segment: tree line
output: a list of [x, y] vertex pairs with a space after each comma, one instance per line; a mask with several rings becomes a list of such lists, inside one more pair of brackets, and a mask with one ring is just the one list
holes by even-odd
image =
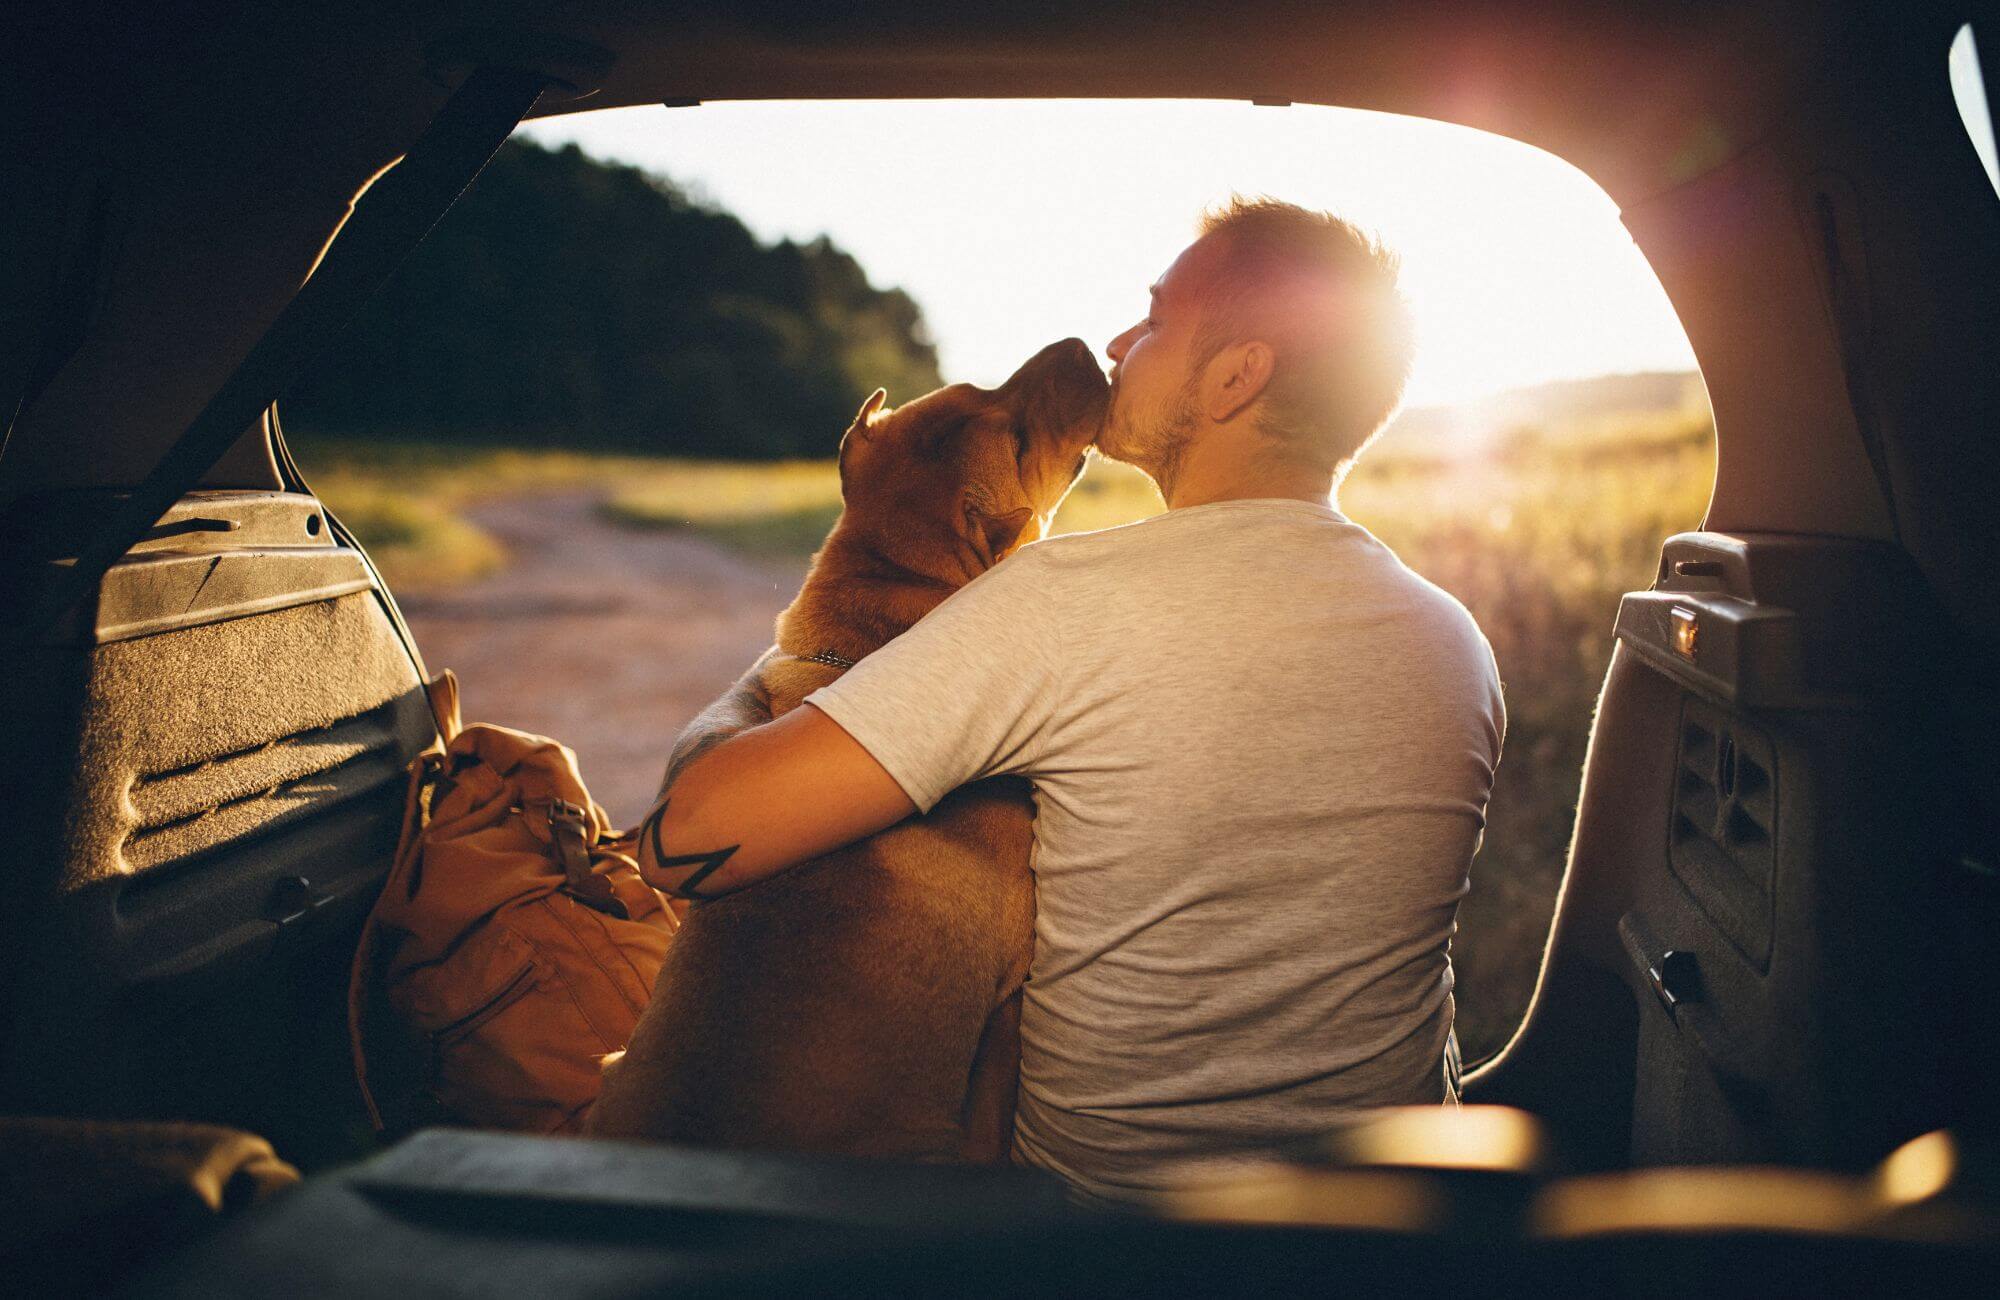
[[316, 432], [559, 446], [747, 459], [829, 455], [864, 395], [880, 384], [901, 400], [940, 385], [936, 354], [917, 304], [900, 289], [875, 289], [856, 260], [829, 241], [762, 243], [734, 216], [693, 199], [682, 187], [636, 168], [597, 161], [572, 145], [556, 150], [511, 140], [284, 409], [289, 424]]

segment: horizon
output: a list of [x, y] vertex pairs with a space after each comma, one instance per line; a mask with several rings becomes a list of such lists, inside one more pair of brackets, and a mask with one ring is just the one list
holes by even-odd
[[[1517, 141], [1441, 122], [1345, 109], [1200, 101], [848, 101], [825, 103], [732, 103], [602, 110], [527, 123], [518, 134], [550, 148], [573, 143], [591, 157], [636, 166], [737, 217], [765, 244], [827, 237], [858, 260], [874, 286], [904, 289], [923, 311], [945, 379], [995, 385], [1050, 338], [1078, 335], [1097, 351], [1144, 312], [1146, 287], [1190, 239], [1200, 211], [1235, 194], [1265, 194], [1335, 211], [1383, 238], [1403, 256], [1403, 285], [1417, 319], [1419, 350], [1403, 412], [1464, 404], [1551, 382], [1699, 370], [1673, 309], [1602, 189], [1567, 162]], [[1176, 143], [1177, 164], [1163, 168], [1154, 157], [1163, 138]]]

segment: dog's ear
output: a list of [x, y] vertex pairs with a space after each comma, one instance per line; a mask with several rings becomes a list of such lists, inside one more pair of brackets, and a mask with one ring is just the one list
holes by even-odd
[[966, 513], [971, 530], [971, 542], [986, 568], [990, 568], [1018, 545], [1036, 516], [1031, 509], [1024, 507], [998, 515], [989, 515], [968, 506]]
[[847, 455], [850, 443], [866, 441], [871, 427], [877, 420], [886, 401], [886, 390], [877, 387], [863, 402], [853, 422], [843, 434], [837, 446], [836, 464], [844, 480], [847, 470]]
[[876, 421], [886, 402], [886, 390], [878, 387], [863, 402], [853, 422], [844, 436], [865, 438], [869, 429]]

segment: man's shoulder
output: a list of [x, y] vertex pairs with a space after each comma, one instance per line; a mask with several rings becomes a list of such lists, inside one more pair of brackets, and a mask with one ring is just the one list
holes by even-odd
[[1487, 637], [1471, 611], [1455, 596], [1398, 560], [1398, 566], [1407, 577], [1401, 585], [1406, 597], [1405, 651], [1401, 659], [1411, 671], [1433, 677], [1441, 689], [1471, 689], [1483, 695], [1498, 728], [1504, 713], [1497, 661]]
[[1021, 548], [1006, 562], [1049, 571], [1089, 567], [1120, 556], [1142, 557], [1151, 554], [1162, 534], [1158, 526], [1167, 516], [1157, 515], [1144, 520], [1098, 530], [1062, 534], [1037, 541]]
[[1359, 525], [1350, 525], [1359, 540], [1350, 576], [1365, 587], [1378, 608], [1393, 611], [1386, 624], [1431, 656], [1455, 656], [1470, 667], [1481, 667], [1494, 677], [1492, 648], [1472, 612], [1452, 593], [1409, 564], [1387, 544]]
[[1483, 632], [1471, 611], [1454, 595], [1402, 561], [1399, 557], [1394, 557], [1396, 586], [1406, 601], [1412, 616], [1427, 639], [1454, 644], [1474, 657], [1491, 661], [1492, 652]]

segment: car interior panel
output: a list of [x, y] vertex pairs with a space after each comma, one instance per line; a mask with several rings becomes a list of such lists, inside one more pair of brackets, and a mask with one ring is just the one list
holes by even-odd
[[[955, 7], [900, 1], [828, 8], [776, 0], [703, 8], [571, 2], [481, 12], [445, 5], [172, 4], [147, 17], [89, 2], [22, 15], [0, 100], [0, 240], [0, 588], [11, 611], [0, 671], [13, 808], [0, 927], [0, 1116], [202, 1122], [254, 1132], [308, 1175], [303, 1188], [129, 1278], [142, 1294], [684, 1290], [747, 1295], [799, 1284], [995, 1294], [1236, 1290], [1242, 1283], [1592, 1285], [1634, 1293], [1958, 1283], [2000, 1245], [2000, 1146], [1984, 1086], [2000, 1069], [1984, 999], [2000, 981], [2000, 581], [2000, 210], [1945, 81], [1945, 50], [1966, 21], [2000, 51], [1992, 5], [1819, 6], [1776, 0], [1726, 6], [1281, 3]], [[1373, 1156], [1335, 1145], [1294, 1153], [1244, 1197], [1138, 1216], [1086, 1213], [1025, 1172], [831, 1166], [802, 1159], [437, 1131], [380, 1143], [355, 1092], [346, 1026], [349, 959], [401, 831], [408, 763], [436, 738], [420, 655], [375, 564], [299, 473], [278, 426], [279, 378], [171, 486], [168, 509], [97, 578], [82, 563], [319, 272], [333, 267], [454, 92], [492, 68], [532, 80], [513, 119], [634, 104], [799, 98], [1199, 97], [1337, 105], [1436, 118], [1511, 136], [1567, 159], [1604, 187], [1670, 298], [1698, 358], [1716, 423], [1717, 479], [1702, 529], [1664, 538], [1654, 586], [1624, 597], [1590, 737], [1566, 868], [1531, 1009], [1508, 1045], [1467, 1074], [1465, 1102], [1523, 1112], [1547, 1158], [1454, 1170], [1420, 1141]], [[1409, 1211], [1394, 1223], [1355, 1226], [1326, 1208], [1360, 1194]], [[1922, 1206], [1882, 1192], [1927, 1160], [1942, 1163]], [[1778, 1225], [1752, 1211], [1773, 1199], [1826, 1212]], [[88, 589], [46, 621], [26, 617], [79, 577]], [[1703, 1192], [1657, 1180], [1689, 1165], [1714, 1176]]]
[[18, 788], [34, 815], [16, 832], [16, 889], [39, 905], [10, 946], [10, 1026], [3, 1077], [12, 1112], [228, 1122], [330, 1157], [350, 1142], [361, 1112], [348, 1095], [343, 1003], [353, 936], [389, 863], [400, 827], [407, 762], [434, 734], [415, 666], [359, 553], [335, 538], [314, 498], [301, 493], [206, 490], [188, 495], [104, 580], [95, 609], [32, 647], [9, 646], [4, 677], [11, 736], [43, 760]]

